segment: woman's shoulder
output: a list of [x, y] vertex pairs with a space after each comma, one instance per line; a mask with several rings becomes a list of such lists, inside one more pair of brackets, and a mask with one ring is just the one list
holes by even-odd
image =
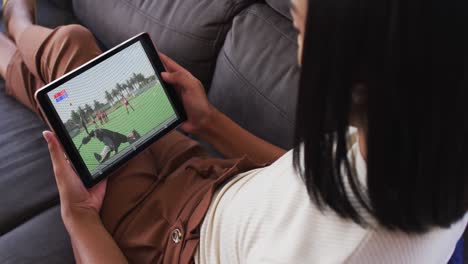
[[[399, 259], [404, 261], [410, 259], [414, 260], [431, 259], [423, 256], [431, 251], [430, 256], [436, 259], [442, 259], [462, 232], [468, 220], [468, 215], [461, 221], [449, 229], [434, 229], [423, 235], [413, 236], [402, 233], [388, 231], [376, 225], [363, 227], [351, 221], [339, 217], [333, 210], [325, 208], [321, 210], [310, 197], [306, 187], [300, 175], [293, 166], [293, 152], [290, 151], [270, 166], [256, 171], [246, 176], [244, 181], [231, 198], [224, 214], [231, 221], [227, 226], [236, 226], [238, 236], [234, 241], [252, 241], [243, 248], [245, 254], [255, 263], [267, 262], [274, 259], [280, 262], [289, 263], [306, 259], [329, 258], [326, 262], [340, 263], [350, 261], [357, 264], [364, 260], [378, 261], [374, 256], [385, 256], [388, 262]], [[348, 153], [359, 174], [365, 174], [365, 162], [361, 155], [356, 141]], [[402, 244], [406, 248], [399, 254], [385, 254], [386, 250], [401, 250]], [[444, 250], [436, 248], [444, 244]], [[440, 242], [431, 243], [435, 239]]]
[[[312, 259], [323, 257], [324, 249], [332, 262], [339, 262], [347, 257], [365, 237], [368, 231], [356, 224], [341, 218], [330, 209], [320, 210], [310, 198], [303, 180], [293, 165], [293, 152], [289, 151], [269, 167], [246, 173], [238, 183], [231, 187], [232, 195], [228, 195], [229, 201], [223, 207], [224, 223], [226, 228], [236, 227], [239, 232], [234, 232], [234, 241], [249, 241], [253, 243], [244, 243], [243, 254], [248, 255], [252, 263], [259, 263], [274, 259], [280, 263], [299, 263], [306, 259]], [[225, 246], [234, 246], [235, 242], [233, 244]]]

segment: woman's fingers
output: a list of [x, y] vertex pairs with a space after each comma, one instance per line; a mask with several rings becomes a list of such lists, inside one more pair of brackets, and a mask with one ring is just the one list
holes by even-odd
[[[52, 132], [48, 131], [44, 131], [43, 136], [47, 142], [54, 170], [56, 176], [57, 178], [57, 174], [61, 174], [66, 167], [64, 166], [68, 165], [67, 161], [55, 136]], [[58, 179], [56, 180], [60, 181], [63, 179]]]
[[71, 169], [69, 164], [59, 143], [56, 137], [52, 132], [48, 131], [44, 131], [43, 135], [48, 144], [48, 146], [53, 166], [54, 173], [59, 190], [59, 191], [63, 191], [71, 185], [76, 184], [77, 180], [72, 177], [78, 177], [72, 174], [76, 174]]
[[187, 75], [183, 72], [177, 71], [179, 72], [168, 73], [170, 72], [162, 72], [161, 77], [162, 75], [163, 80], [170, 84], [174, 86], [178, 93], [180, 94], [185, 87], [189, 87], [190, 83], [190, 81]]
[[167, 70], [167, 71], [172, 72], [181, 71], [185, 71], [185, 69], [173, 60], [164, 54], [160, 52], [159, 51], [159, 55], [160, 57], [162, 62]]
[[105, 192], [106, 192], [107, 184], [108, 178], [104, 179], [93, 187], [90, 190], [91, 193], [95, 193], [99, 195], [104, 196]]

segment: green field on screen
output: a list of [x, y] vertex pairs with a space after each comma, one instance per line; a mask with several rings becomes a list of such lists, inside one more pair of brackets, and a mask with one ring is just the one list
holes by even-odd
[[[119, 108], [107, 112], [109, 121], [103, 125], [97, 120], [96, 121], [99, 127], [126, 135], [130, 134], [135, 129], [141, 136], [145, 136], [149, 132], [163, 123], [175, 115], [175, 113], [161, 85], [157, 84], [156, 86], [135, 97], [129, 97], [129, 103], [134, 109], [129, 108], [129, 113], [127, 113], [125, 105], [119, 103]], [[98, 161], [94, 158], [94, 153], [101, 153], [105, 145], [94, 137], [89, 143], [81, 147], [80, 153], [86, 165], [92, 174], [94, 170], [99, 165]], [[81, 145], [82, 139], [87, 135], [83, 129], [78, 135], [73, 138], [73, 141], [77, 147]], [[119, 153], [129, 146], [129, 143], [124, 143], [119, 146]], [[88, 124], [88, 130], [90, 131], [96, 128], [94, 124]], [[115, 154], [113, 151], [111, 157]]]

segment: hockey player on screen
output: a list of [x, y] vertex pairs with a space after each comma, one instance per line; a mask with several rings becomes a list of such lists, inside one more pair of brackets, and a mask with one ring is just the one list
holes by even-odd
[[128, 107], [130, 107], [134, 112], [135, 110], [129, 103], [128, 99], [123, 95], [121, 95], [122, 103], [125, 105], [127, 114], [129, 114], [129, 112]]
[[109, 121], [108, 115], [107, 115], [106, 111], [100, 111], [100, 113], [105, 123], [108, 123]]
[[96, 114], [96, 118], [98, 119], [102, 126], [103, 125], [104, 125], [103, 115], [102, 115], [100, 111], [99, 110]]
[[101, 128], [90, 131], [87, 136], [82, 139], [82, 143], [78, 150], [84, 145], [88, 144], [92, 138], [95, 138], [104, 144], [103, 149], [100, 154], [94, 153], [96, 159], [100, 164], [106, 161], [111, 157], [111, 152], [115, 152], [114, 155], [118, 153], [118, 149], [121, 144], [127, 142], [131, 144], [140, 138], [141, 138], [140, 134], [134, 129], [130, 134], [126, 136], [120, 133], [116, 132], [106, 129]]

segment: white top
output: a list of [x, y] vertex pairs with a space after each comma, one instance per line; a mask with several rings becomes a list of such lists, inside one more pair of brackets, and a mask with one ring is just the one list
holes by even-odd
[[[361, 264], [370, 263], [447, 263], [459, 239], [462, 235], [468, 220], [468, 214], [449, 229], [434, 229], [424, 235], [412, 236], [396, 232], [389, 232], [379, 227], [365, 229], [351, 221], [340, 218], [331, 210], [321, 212], [309, 198], [304, 182], [293, 168], [292, 150], [268, 167], [255, 170], [238, 175], [219, 190], [214, 198], [201, 227], [200, 243], [195, 256], [195, 264], [220, 263], [224, 264], [237, 263], [257, 264], [268, 263], [357, 263]], [[349, 158], [359, 178], [366, 178], [366, 165], [356, 142], [349, 152]]]

